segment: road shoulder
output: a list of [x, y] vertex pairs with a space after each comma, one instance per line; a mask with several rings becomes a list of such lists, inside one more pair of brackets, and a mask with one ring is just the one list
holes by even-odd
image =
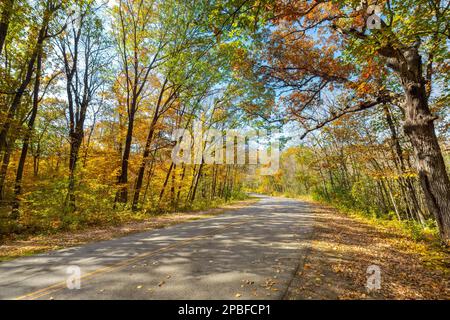
[[[395, 230], [370, 225], [358, 219], [348, 216], [326, 207], [320, 206], [316, 213], [312, 245], [309, 253], [297, 272], [285, 297], [289, 300], [298, 299], [450, 299], [450, 288], [449, 253], [441, 250], [431, 261], [429, 251], [434, 250], [429, 244], [416, 242]], [[368, 271], [369, 266], [379, 267], [381, 278], [380, 289], [369, 291], [366, 287], [369, 276], [373, 275], [373, 267]]]

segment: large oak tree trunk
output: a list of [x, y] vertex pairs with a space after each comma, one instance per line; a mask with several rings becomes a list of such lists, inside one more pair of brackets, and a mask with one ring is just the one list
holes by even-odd
[[445, 164], [435, 131], [435, 127], [433, 122], [435, 119], [430, 112], [423, 83], [407, 83], [405, 86], [406, 96], [404, 129], [411, 142], [414, 149], [416, 161], [416, 166], [428, 209], [434, 216], [437, 222], [442, 240], [447, 244], [450, 244], [450, 180], [446, 171]]
[[387, 65], [396, 72], [400, 79], [405, 95], [404, 107], [405, 111], [404, 128], [405, 133], [409, 138], [414, 150], [417, 169], [421, 186], [423, 190], [427, 207], [429, 211], [436, 219], [442, 241], [446, 244], [450, 245], [450, 180], [448, 176], [442, 154], [435, 131], [434, 121], [437, 117], [431, 114], [428, 103], [428, 98], [422, 66], [422, 59], [419, 52], [420, 41], [411, 46], [400, 48], [389, 46], [380, 49], [380, 54], [387, 58]]

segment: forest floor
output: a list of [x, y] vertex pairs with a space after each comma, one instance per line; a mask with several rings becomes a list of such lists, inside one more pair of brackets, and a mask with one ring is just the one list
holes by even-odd
[[173, 225], [189, 221], [207, 218], [226, 212], [242, 208], [258, 201], [258, 199], [252, 198], [246, 200], [232, 201], [227, 204], [210, 209], [197, 211], [168, 213], [157, 215], [151, 215], [147, 219], [127, 222], [119, 225], [112, 225], [89, 227], [75, 231], [64, 231], [48, 234], [29, 236], [22, 239], [9, 239], [0, 244], [0, 262], [10, 260], [19, 257], [24, 256], [81, 245], [93, 242], [114, 239], [129, 234], [167, 227]]
[[[321, 210], [316, 213], [316, 217], [311, 248], [304, 264], [297, 272], [289, 291], [285, 299], [450, 299], [450, 253], [435, 242], [429, 241], [416, 241], [405, 235], [400, 229], [380, 226], [362, 217], [355, 217], [347, 215], [327, 206], [320, 206]], [[379, 290], [369, 291], [366, 287], [369, 275], [367, 268], [373, 264], [380, 268], [381, 281]]]

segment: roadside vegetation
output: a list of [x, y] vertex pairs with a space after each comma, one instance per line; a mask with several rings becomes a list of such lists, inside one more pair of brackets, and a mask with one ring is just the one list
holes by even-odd
[[[352, 126], [331, 125], [327, 131], [320, 134], [320, 142], [308, 146], [288, 148], [281, 156], [281, 167], [277, 175], [264, 177], [257, 180], [250, 180], [247, 185], [259, 192], [309, 200], [328, 205], [352, 216], [358, 216], [372, 223], [395, 228], [401, 230], [408, 236], [416, 240], [425, 240], [441, 243], [438, 227], [434, 218], [427, 209], [424, 198], [414, 167], [409, 166], [414, 160], [406, 140], [401, 146], [401, 157], [408, 166], [403, 169], [396, 165], [398, 157], [392, 149], [392, 138], [386, 135], [389, 129], [384, 126], [382, 120], [376, 121], [378, 125], [371, 128], [366, 121], [358, 123], [355, 118]], [[383, 140], [368, 142], [369, 137], [376, 134], [387, 137]], [[315, 136], [313, 141], [319, 142], [319, 138]], [[367, 133], [368, 130], [378, 131], [375, 133]]]
[[251, 3], [244, 5], [227, 3], [230, 14], [222, 15], [219, 10], [221, 3], [170, 1], [133, 1], [54, 0], [24, 1], [7, 0], [0, 3], [0, 241], [10, 238], [124, 223], [129, 221], [146, 219], [162, 213], [195, 210], [213, 207], [243, 197], [240, 179], [242, 168], [236, 165], [206, 164], [203, 159], [178, 163], [173, 162], [172, 152], [178, 140], [172, 136], [177, 129], [185, 129], [190, 135], [194, 133], [194, 123], [200, 123], [205, 129], [230, 130], [248, 122], [244, 111], [238, 107], [241, 90], [233, 74], [241, 41], [230, 28], [243, 19], [241, 10], [254, 10]]
[[[155, 229], [164, 228], [176, 224], [206, 218], [210, 218], [223, 213], [233, 211], [254, 203], [259, 200], [242, 194], [238, 197], [226, 201], [215, 201], [214, 203], [200, 204], [186, 211], [167, 212], [163, 213], [161, 212], [150, 214], [146, 213], [120, 212], [115, 219], [101, 220], [97, 219], [97, 223], [77, 224], [77, 228], [73, 228], [66, 229], [60, 228], [56, 229], [46, 228], [41, 232], [25, 233], [4, 238], [0, 244], [0, 261], [4, 261], [19, 257], [65, 248], [82, 245], [87, 243], [112, 239], [129, 234], [147, 231]], [[104, 217], [109, 217], [115, 213], [110, 213]], [[75, 221], [79, 222], [80, 218]]]

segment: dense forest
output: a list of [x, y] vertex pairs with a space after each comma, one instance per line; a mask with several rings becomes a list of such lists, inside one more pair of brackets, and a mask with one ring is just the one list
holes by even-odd
[[[307, 1], [272, 0], [1, 0], [0, 13], [0, 233], [5, 236], [81, 228], [85, 226], [121, 222], [139, 216], [209, 207], [234, 199], [242, 199], [247, 191], [292, 195], [313, 195], [316, 199], [365, 212], [369, 215], [408, 222], [416, 228], [433, 228], [444, 243], [450, 242], [449, 115], [449, 76], [450, 2], [441, 0]], [[201, 156], [199, 161], [175, 162], [172, 149], [180, 142], [173, 132], [181, 128], [194, 138], [198, 122], [206, 130], [222, 133], [221, 148], [231, 143], [224, 138], [229, 131], [264, 130], [280, 141], [279, 169], [273, 174], [261, 174], [261, 164], [226, 163], [219, 159], [212, 163]], [[209, 152], [210, 137], [200, 137], [200, 144], [205, 154]], [[261, 147], [276, 153], [268, 141], [258, 141]]]

